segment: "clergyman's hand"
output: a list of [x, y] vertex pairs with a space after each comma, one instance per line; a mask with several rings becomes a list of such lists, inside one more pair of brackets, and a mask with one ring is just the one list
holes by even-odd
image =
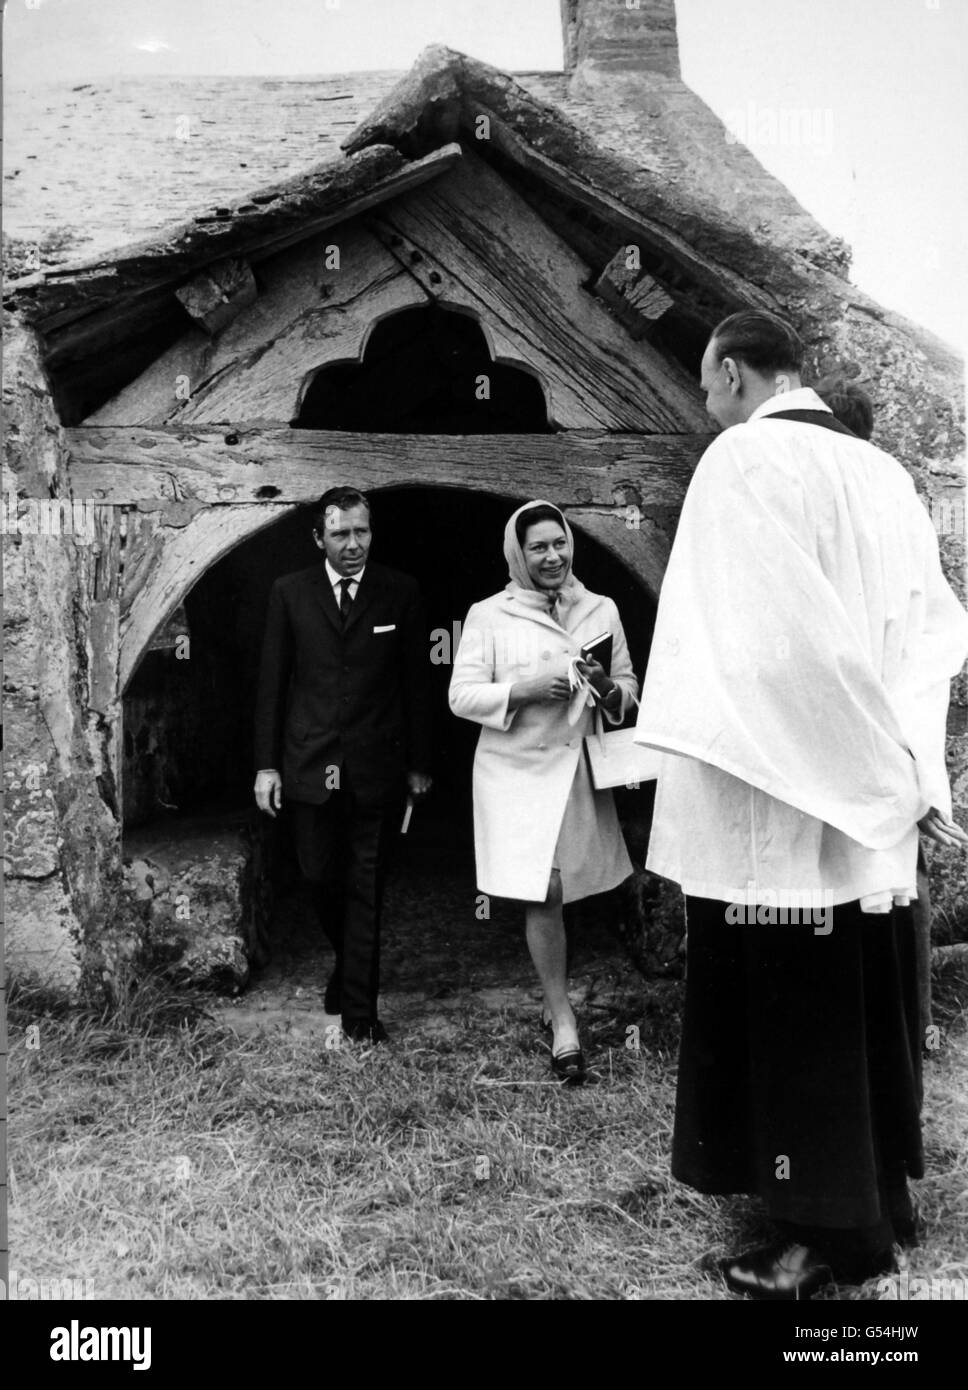
[[282, 780], [279, 772], [274, 769], [265, 769], [257, 772], [255, 787], [255, 798], [259, 809], [274, 818], [282, 805]]
[[968, 835], [958, 824], [944, 816], [937, 808], [932, 807], [929, 811], [918, 823], [919, 830], [934, 842], [947, 848], [956, 847], [968, 848]]
[[409, 793], [414, 800], [420, 800], [428, 794], [432, 786], [432, 778], [427, 774], [411, 770], [407, 775], [407, 781]]

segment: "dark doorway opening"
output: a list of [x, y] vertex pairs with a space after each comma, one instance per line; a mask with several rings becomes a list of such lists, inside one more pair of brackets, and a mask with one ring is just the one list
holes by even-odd
[[[266, 607], [272, 583], [280, 575], [322, 562], [311, 536], [310, 508], [300, 509], [233, 550], [204, 574], [185, 600], [182, 628], [190, 640], [190, 659], [180, 659], [177, 646], [148, 652], [133, 677], [125, 697], [124, 823], [129, 828], [160, 817], [212, 815], [251, 806], [254, 771], [251, 758], [254, 701]], [[431, 672], [436, 754], [435, 791], [413, 819], [411, 842], [458, 856], [472, 872], [471, 766], [479, 729], [449, 714], [447, 692], [461, 624], [471, 604], [501, 589], [507, 581], [502, 535], [508, 517], [518, 504], [512, 499], [462, 490], [403, 487], [372, 494], [374, 540], [371, 559], [413, 575], [420, 583], [426, 607], [427, 657]], [[575, 572], [590, 589], [610, 595], [618, 604], [638, 674], [644, 671], [654, 622], [654, 602], [642, 583], [598, 542], [576, 530]]]
[[[190, 638], [190, 660], [179, 660], [177, 647], [147, 652], [125, 696], [124, 843], [137, 898], [155, 894], [146, 910], [153, 938], [182, 953], [217, 938], [225, 921], [244, 936], [246, 956], [263, 970], [252, 1007], [258, 1011], [282, 992], [294, 999], [307, 981], [314, 998], [326, 980], [328, 951], [300, 880], [286, 820], [271, 821], [256, 810], [253, 797], [252, 720], [264, 620], [271, 585], [278, 576], [322, 561], [311, 537], [311, 512], [307, 506], [252, 537], [207, 570], [186, 599], [178, 630]], [[502, 588], [507, 578], [502, 552], [505, 521], [518, 504], [514, 499], [461, 490], [400, 487], [373, 493], [374, 560], [414, 575], [424, 594], [435, 747], [434, 792], [414, 813], [408, 836], [400, 838], [389, 890], [384, 931], [386, 986], [416, 1002], [431, 988], [453, 992], [532, 979], [517, 905], [497, 902], [481, 918], [476, 896], [472, 814], [472, 764], [479, 728], [450, 714], [447, 693], [460, 626], [471, 604]], [[618, 605], [638, 674], [645, 669], [654, 621], [654, 602], [642, 583], [606, 548], [576, 529], [575, 572], [591, 590], [611, 595]], [[651, 787], [618, 794], [619, 815], [637, 823], [651, 811]], [[617, 947], [608, 930], [584, 923], [582, 952], [606, 961]], [[170, 921], [180, 898], [191, 901], [191, 922]], [[237, 988], [240, 973], [233, 967], [228, 984]]]

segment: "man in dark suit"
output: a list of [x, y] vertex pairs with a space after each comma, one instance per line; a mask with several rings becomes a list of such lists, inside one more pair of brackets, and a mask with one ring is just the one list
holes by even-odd
[[386, 1032], [377, 1016], [380, 910], [389, 847], [399, 828], [406, 795], [418, 800], [429, 792], [430, 739], [427, 636], [418, 586], [411, 577], [369, 561], [371, 534], [369, 503], [358, 490], [340, 486], [324, 493], [313, 512], [313, 535], [324, 563], [278, 578], [270, 594], [256, 706], [256, 801], [261, 810], [274, 817], [285, 801], [292, 819], [300, 868], [310, 884], [315, 910], [336, 954], [336, 966], [326, 990], [325, 1009], [341, 1015], [344, 1033], [355, 1040], [386, 1041]]

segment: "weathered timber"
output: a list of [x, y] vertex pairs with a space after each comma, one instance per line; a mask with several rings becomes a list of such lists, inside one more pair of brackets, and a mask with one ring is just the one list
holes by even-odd
[[548, 435], [430, 436], [288, 429], [284, 427], [213, 429], [168, 427], [155, 429], [81, 426], [64, 431], [74, 497], [162, 511], [169, 505], [310, 501], [332, 484], [349, 478], [366, 488], [417, 486], [460, 488], [523, 497], [550, 492], [561, 505], [623, 505], [633, 497], [643, 509], [679, 507], [696, 462], [711, 438], [709, 434], [656, 435], [618, 434], [601, 431], [571, 431]]
[[150, 518], [150, 527], [139, 528], [133, 541], [129, 531], [131, 570], [125, 566], [119, 661], [119, 688], [123, 693], [158, 626], [165, 621], [208, 568], [237, 545], [290, 512], [292, 506], [218, 506], [201, 511], [188, 525], [172, 531], [157, 518]]
[[[452, 107], [455, 93], [460, 94], [460, 138], [475, 141], [478, 118], [486, 115], [491, 123], [487, 139], [479, 141], [483, 154], [492, 147], [544, 182], [567, 190], [574, 201], [594, 211], [623, 233], [636, 233], [647, 243], [671, 254], [703, 284], [730, 284], [739, 304], [776, 304], [778, 295], [802, 293], [805, 273], [815, 273], [816, 265], [797, 267], [790, 259], [777, 257], [774, 249], [682, 184], [671, 185], [662, 175], [598, 145], [559, 108], [534, 98], [509, 77], [484, 63], [438, 45], [426, 48], [410, 72], [342, 143], [349, 154], [378, 143], [394, 145], [413, 156], [424, 152], [443, 138], [454, 140]], [[834, 269], [839, 255], [834, 238], [827, 237], [817, 252]], [[437, 126], [436, 113], [447, 113], [448, 124]], [[622, 189], [621, 200], [606, 191]]]
[[551, 422], [562, 427], [647, 430], [702, 429], [706, 420], [694, 382], [649, 346], [632, 347], [625, 330], [584, 289], [589, 269], [489, 167], [470, 155], [434, 189], [396, 201], [390, 209], [341, 226], [330, 244], [321, 236], [263, 267], [261, 296], [213, 341], [193, 329], [89, 419], [91, 423], [129, 424], [196, 423], [295, 418], [304, 389], [316, 371], [334, 362], [361, 359], [372, 325], [395, 311], [436, 301], [470, 311], [480, 323], [494, 359], [538, 374], [548, 398]]
[[407, 161], [397, 150], [376, 146], [353, 157], [318, 164], [306, 173], [250, 196], [243, 204], [249, 211], [194, 221], [169, 229], [161, 239], [137, 244], [87, 262], [42, 271], [13, 284], [9, 292], [13, 308], [50, 338], [55, 337], [60, 358], [91, 349], [99, 335], [107, 342], [120, 325], [137, 314], [138, 299], [163, 287], [173, 287], [207, 264], [231, 256], [258, 261], [435, 177], [460, 159], [460, 146], [448, 145], [414, 161]]
[[90, 708], [103, 716], [115, 716], [118, 698], [117, 675], [120, 584], [120, 510], [110, 506], [97, 506], [91, 509], [93, 532], [90, 557], [82, 551], [90, 573], [91, 600], [88, 659], [88, 688]]
[[550, 422], [563, 428], [597, 428], [662, 432], [701, 429], [706, 417], [695, 382], [645, 342], [631, 344], [627, 334], [584, 288], [589, 268], [536, 215], [530, 207], [483, 161], [467, 151], [461, 164], [434, 188], [400, 200], [367, 219], [387, 246], [431, 294], [436, 292], [442, 302], [475, 310], [495, 358], [527, 364], [540, 378], [549, 402]]
[[[727, 265], [711, 261], [697, 250], [685, 236], [640, 211], [573, 168], [565, 167], [525, 140], [495, 112], [478, 103], [473, 106], [473, 115], [487, 115], [490, 122], [490, 137], [496, 149], [515, 163], [521, 170], [567, 198], [576, 205], [590, 212], [643, 249], [669, 257], [685, 276], [707, 292], [713, 292], [736, 310], [748, 307], [778, 308], [775, 297], [737, 274]], [[625, 188], [627, 184], [617, 183], [611, 186]]]
[[653, 598], [657, 599], [671, 548], [671, 537], [669, 531], [647, 516], [637, 504], [624, 504], [618, 499], [619, 505], [610, 509], [566, 506], [569, 521], [601, 543], [608, 551], [625, 564], [634, 575], [645, 583]]
[[630, 247], [624, 246], [619, 248], [594, 285], [594, 290], [612, 309], [634, 339], [638, 339], [647, 335], [658, 320], [674, 303], [674, 298], [655, 278], [640, 266], [629, 266]]
[[297, 414], [301, 392], [314, 372], [335, 361], [360, 360], [373, 323], [395, 311], [427, 304], [430, 298], [420, 285], [357, 219], [341, 225], [331, 238], [321, 234], [260, 268], [260, 297], [214, 340], [193, 327], [140, 376], [90, 417], [90, 423], [119, 424], [194, 423], [259, 419], [289, 420]]
[[206, 269], [181, 288], [176, 289], [175, 296], [193, 319], [199, 323], [209, 335], [213, 335], [223, 329], [256, 299], [258, 291], [254, 275], [249, 262], [236, 258], [230, 258]]

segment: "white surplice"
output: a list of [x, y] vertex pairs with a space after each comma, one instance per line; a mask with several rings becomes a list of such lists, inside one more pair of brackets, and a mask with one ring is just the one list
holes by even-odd
[[950, 682], [968, 655], [968, 617], [943, 577], [933, 525], [902, 465], [870, 443], [809, 423], [763, 418], [781, 410], [826, 408], [813, 391], [805, 388], [774, 396], [745, 423], [725, 430], [704, 453], [687, 492], [661, 595], [636, 732], [637, 741], [663, 750], [647, 868], [680, 884], [686, 895], [794, 907], [857, 901], [872, 911], [916, 894], [917, 821], [931, 805], [951, 814], [943, 744]]

